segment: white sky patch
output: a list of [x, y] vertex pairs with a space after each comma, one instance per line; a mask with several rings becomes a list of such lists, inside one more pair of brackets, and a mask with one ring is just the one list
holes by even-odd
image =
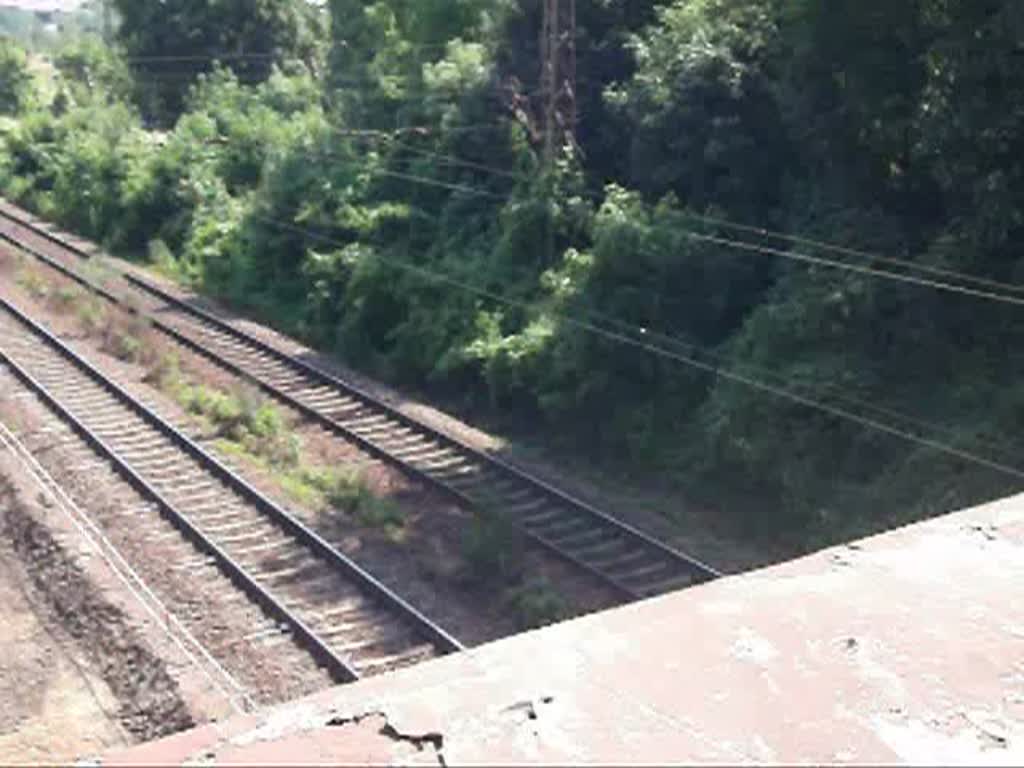
[[83, 0], [0, 0], [0, 8], [19, 8], [23, 10], [45, 12], [62, 11], [67, 12], [75, 10], [82, 4]]

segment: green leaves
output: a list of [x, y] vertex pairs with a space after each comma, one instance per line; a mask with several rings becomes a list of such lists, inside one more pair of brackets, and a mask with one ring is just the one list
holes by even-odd
[[26, 106], [31, 93], [30, 87], [32, 78], [28, 70], [27, 56], [23, 50], [11, 40], [0, 37], [0, 115], [18, 115]]
[[[695, 357], [828, 404], [853, 396], [862, 407], [914, 412], [970, 446], [985, 445], [983, 431], [1006, 431], [1021, 418], [1024, 324], [1005, 308], [791, 261], [761, 249], [794, 249], [871, 265], [870, 256], [815, 245], [825, 241], [1011, 284], [1023, 284], [1024, 70], [1017, 66], [1024, 15], [1013, 0], [683, 0], [580, 3], [577, 33], [579, 142], [544, 170], [538, 155], [537, 35], [541, 5], [533, 0], [331, 0], [331, 42], [316, 33], [322, 18], [305, 3], [278, 0], [122, 0], [125, 60], [94, 44], [70, 49], [57, 57], [59, 96], [48, 111], [26, 86], [27, 59], [11, 47], [0, 51], [0, 105], [18, 115], [0, 124], [0, 186], [40, 210], [129, 253], [156, 252], [174, 271], [381, 376], [467, 403], [594, 457], [697, 485], [725, 518], [765, 533], [786, 532], [813, 542], [913, 503], [928, 511], [1005, 486], [976, 471], [956, 483], [941, 475], [965, 469], [891, 437], [675, 359]], [[710, 222], [705, 216], [746, 225], [738, 230]], [[802, 237], [796, 247], [766, 230]], [[318, 78], [328, 44], [331, 71]], [[143, 107], [146, 129], [128, 97]]]
[[270, 76], [274, 65], [286, 62], [302, 62], [307, 69], [317, 69], [324, 24], [321, 11], [313, 4], [289, 0], [113, 0], [121, 18], [118, 34], [119, 41], [128, 55], [140, 84], [139, 102], [148, 116], [169, 125], [183, 110], [189, 88], [199, 74], [209, 71], [218, 59], [246, 83], [258, 83]]

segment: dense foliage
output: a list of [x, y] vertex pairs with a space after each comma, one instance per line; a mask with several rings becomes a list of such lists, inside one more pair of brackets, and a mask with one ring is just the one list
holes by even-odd
[[119, 16], [118, 38], [138, 77], [137, 99], [147, 116], [162, 122], [173, 121], [183, 109], [186, 96], [197, 75], [208, 71], [214, 61], [221, 60], [247, 83], [261, 82], [269, 75], [274, 65], [291, 60], [300, 60], [312, 67], [317, 56], [316, 45], [321, 16], [313, 6], [293, 0], [112, 0]]
[[[0, 183], [8, 195], [254, 312], [379, 376], [423, 389], [590, 458], [659, 475], [722, 511], [724, 521], [810, 541], [991, 496], [1013, 487], [1018, 477], [963, 458], [965, 452], [1011, 467], [1021, 463], [1014, 436], [1024, 414], [1021, 306], [784, 257], [779, 250], [948, 283], [954, 270], [984, 278], [984, 292], [1021, 293], [1024, 183], [1024, 13], [1016, 0], [676, 0], [672, 2], [579, 0], [579, 143], [546, 169], [540, 159], [537, 47], [540, 0], [331, 0], [329, 24], [315, 7], [274, 0], [189, 2], [118, 2], [122, 52], [81, 45], [56, 57], [57, 99], [48, 107], [12, 100], [21, 116], [0, 149]], [[141, 57], [195, 56], [185, 70]], [[172, 121], [164, 132], [146, 130], [140, 114]]]
[[27, 58], [24, 51], [18, 47], [6, 44], [0, 50], [0, 115], [16, 115], [26, 108], [31, 92], [31, 75], [29, 74]]

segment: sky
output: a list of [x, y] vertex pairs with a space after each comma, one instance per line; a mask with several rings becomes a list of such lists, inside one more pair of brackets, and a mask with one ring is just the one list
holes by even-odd
[[83, 0], [0, 0], [0, 7], [13, 7], [20, 8], [32, 11], [50, 11], [59, 10], [66, 11], [73, 10], [81, 4]]

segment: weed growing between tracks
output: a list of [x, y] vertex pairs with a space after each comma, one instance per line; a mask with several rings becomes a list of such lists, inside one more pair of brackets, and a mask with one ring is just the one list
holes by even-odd
[[569, 615], [568, 607], [559, 593], [543, 578], [529, 578], [524, 565], [525, 541], [522, 532], [497, 511], [484, 507], [478, 513], [463, 537], [461, 551], [463, 562], [459, 577], [466, 585], [478, 590], [500, 590], [502, 602], [514, 617], [520, 629], [531, 629], [555, 622]]
[[[280, 411], [252, 385], [242, 385], [229, 391], [205, 385], [184, 372], [177, 351], [153, 328], [152, 324], [140, 311], [123, 311], [106, 306], [98, 297], [79, 287], [51, 277], [45, 269], [21, 257], [9, 257], [17, 266], [17, 282], [33, 297], [49, 309], [74, 318], [80, 333], [97, 341], [100, 349], [118, 360], [144, 368], [143, 381], [170, 396], [189, 413], [198, 418], [215, 439], [215, 446], [225, 454], [240, 457], [273, 475], [287, 495], [295, 501], [316, 510], [344, 514], [363, 527], [383, 530], [391, 540], [402, 540], [405, 515], [399, 505], [375, 493], [360, 471], [309, 464], [303, 456], [301, 441]], [[92, 281], [102, 280], [102, 267], [97, 267]]]
[[334, 464], [327, 454], [320, 456], [316, 437], [303, 435], [311, 444], [298, 437], [302, 426], [251, 385], [235, 385], [229, 378], [220, 376], [169, 341], [144, 318], [109, 305], [81, 288], [28, 262], [29, 281], [39, 302], [71, 324], [74, 330], [107, 355], [141, 369], [141, 379], [179, 405], [217, 453], [265, 479], [267, 491], [276, 492], [316, 516], [319, 529], [359, 550], [385, 543], [414, 547], [416, 566], [425, 582], [473, 597], [471, 603], [487, 605], [508, 622], [508, 632], [544, 625], [570, 615], [566, 602], [525, 553], [523, 540], [513, 527], [485, 514], [462, 537], [457, 530], [448, 531], [449, 546], [423, 548], [425, 532], [416, 506], [421, 500], [399, 500], [379, 492], [373, 467]]
[[[278, 408], [252, 386], [244, 385], [232, 391], [219, 390], [200, 383], [177, 385], [171, 393], [187, 411], [204, 419], [217, 437], [216, 445], [222, 452], [242, 457], [273, 473], [287, 494], [298, 502], [315, 509], [345, 514], [364, 527], [383, 529], [393, 540], [401, 540], [405, 519], [402, 509], [390, 500], [374, 493], [362, 473], [353, 470], [307, 464], [304, 458], [301, 442]], [[175, 380], [175, 375], [164, 378], [165, 385]]]
[[45, 300], [52, 289], [49, 282], [42, 274], [41, 269], [31, 264], [25, 264], [23, 260], [16, 272], [16, 281], [20, 285], [34, 298], [40, 300]]

